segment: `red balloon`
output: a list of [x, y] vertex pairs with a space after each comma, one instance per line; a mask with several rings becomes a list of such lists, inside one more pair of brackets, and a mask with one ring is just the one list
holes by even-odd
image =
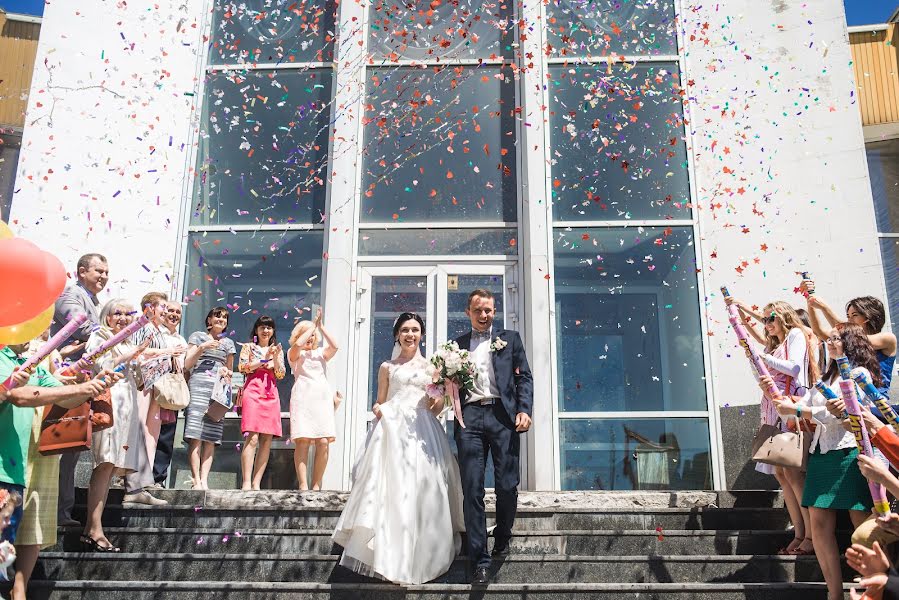
[[0, 239], [0, 290], [0, 327], [18, 324], [34, 318], [56, 300], [64, 289], [66, 282], [66, 272], [61, 262], [55, 256], [20, 238]]

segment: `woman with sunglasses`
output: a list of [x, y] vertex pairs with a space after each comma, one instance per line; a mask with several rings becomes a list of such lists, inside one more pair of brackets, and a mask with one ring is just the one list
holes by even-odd
[[[816, 357], [800, 318], [793, 307], [781, 300], [767, 304], [759, 315], [738, 300], [731, 300], [744, 315], [762, 320], [764, 329], [759, 335], [764, 341], [764, 350], [760, 355], [770, 372], [774, 384], [783, 395], [803, 398], [807, 395], [809, 387], [819, 378]], [[805, 474], [798, 469], [782, 468], [760, 463], [755, 466], [757, 471], [775, 476], [783, 491], [784, 501], [794, 527], [794, 539], [786, 546], [780, 550], [778, 554], [807, 555], [814, 553], [808, 510], [802, 507], [800, 502], [805, 484]], [[782, 429], [787, 430], [787, 424], [781, 419], [771, 398], [763, 393], [760, 410], [762, 423], [772, 425], [780, 423]], [[761, 390], [766, 390], [766, 381], [760, 381]]]

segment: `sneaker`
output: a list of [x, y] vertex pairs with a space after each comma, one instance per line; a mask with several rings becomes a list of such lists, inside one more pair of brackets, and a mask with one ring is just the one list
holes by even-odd
[[145, 488], [147, 490], [163, 490], [167, 489], [164, 484], [160, 483], [154, 483], [154, 484]]
[[124, 494], [123, 503], [135, 503], [155, 506], [168, 505], [168, 501], [154, 497], [146, 491], [142, 490], [135, 493]]

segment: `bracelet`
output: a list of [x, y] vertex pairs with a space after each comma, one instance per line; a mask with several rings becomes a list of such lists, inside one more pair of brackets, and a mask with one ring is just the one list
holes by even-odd
[[797, 418], [803, 418], [802, 411], [802, 406], [800, 405], [798, 405], [796, 411]]

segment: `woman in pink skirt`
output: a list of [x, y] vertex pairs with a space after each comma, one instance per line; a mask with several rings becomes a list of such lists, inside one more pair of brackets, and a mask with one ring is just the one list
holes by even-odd
[[241, 429], [245, 442], [241, 455], [242, 475], [242, 490], [258, 490], [269, 459], [272, 439], [282, 436], [280, 399], [276, 383], [286, 374], [282, 346], [277, 342], [274, 320], [268, 316], [260, 316], [254, 324], [250, 342], [243, 344], [239, 360], [238, 370], [246, 376], [242, 396], [242, 414]]

